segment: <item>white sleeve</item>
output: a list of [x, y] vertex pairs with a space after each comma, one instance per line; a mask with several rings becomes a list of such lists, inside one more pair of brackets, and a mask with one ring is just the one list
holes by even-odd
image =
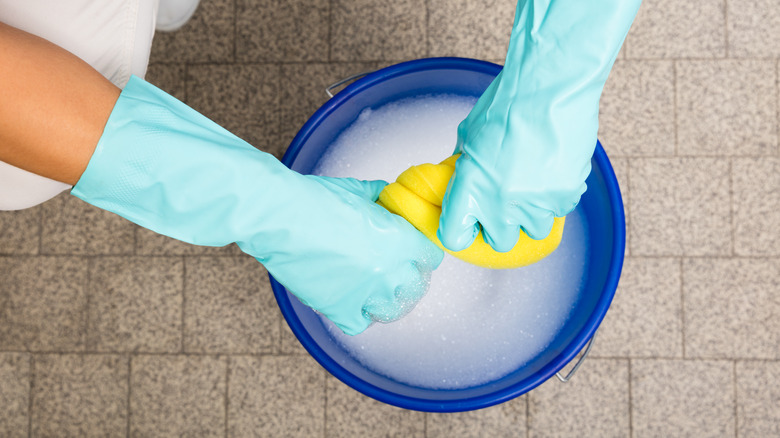
[[[0, 21], [9, 25], [44, 38], [78, 56], [89, 64], [117, 86], [123, 88], [132, 74], [144, 78], [146, 71], [154, 32], [158, 0], [67, 0], [63, 1], [41, 0], [0, 0]], [[39, 204], [70, 188], [69, 185], [36, 175], [0, 161], [0, 210], [18, 210]]]

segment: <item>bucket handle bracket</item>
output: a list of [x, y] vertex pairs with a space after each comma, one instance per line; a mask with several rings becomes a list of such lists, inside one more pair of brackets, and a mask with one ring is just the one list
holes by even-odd
[[332, 91], [336, 88], [349, 82], [351, 82], [362, 77], [374, 72], [376, 70], [371, 70], [355, 74], [340, 80], [326, 87], [325, 91], [329, 98], [335, 97]]

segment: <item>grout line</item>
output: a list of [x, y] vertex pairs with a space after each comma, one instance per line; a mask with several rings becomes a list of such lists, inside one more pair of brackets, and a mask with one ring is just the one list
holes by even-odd
[[530, 437], [530, 403], [531, 405], [530, 396], [530, 392], [529, 392], [524, 395], [525, 403], [525, 434], [526, 438]]
[[233, 12], [232, 16], [233, 20], [233, 63], [238, 63], [237, 49], [238, 43], [238, 27], [237, 23], [238, 17], [238, 9], [237, 5], [239, 0], [233, 0]]
[[739, 426], [738, 406], [737, 373], [737, 360], [734, 360], [732, 369], [733, 377], [732, 381], [733, 385], [733, 393], [734, 397], [733, 401], [734, 405], [734, 424], [735, 438], [739, 438]]
[[431, 52], [430, 29], [431, 25], [430, 24], [430, 0], [425, 0], [425, 37], [426, 43], [425, 56], [430, 57]]
[[30, 378], [29, 387], [28, 410], [28, 437], [32, 437], [33, 401], [34, 392], [35, 370], [35, 355], [31, 354], [29, 357], [29, 380]]
[[91, 345], [89, 334], [90, 332], [90, 319], [89, 314], [92, 302], [92, 291], [93, 287], [91, 275], [95, 262], [94, 258], [86, 259], [86, 276], [84, 288], [85, 299], [84, 310], [84, 325], [82, 335], [83, 336], [82, 343], [85, 350], [96, 349], [96, 345]]
[[328, 0], [328, 16], [327, 49], [327, 62], [330, 63], [332, 62], [332, 54], [333, 40], [332, 35], [333, 19], [332, 21], [333, 13], [333, 0]]
[[679, 103], [678, 94], [678, 69], [677, 60], [672, 61], [673, 77], [673, 109], [674, 131], [674, 156], [680, 156], [679, 149], [679, 133], [678, 107]]
[[729, 37], [728, 14], [728, 0], [724, 0], [723, 10], [724, 18], [724, 58], [729, 58]]
[[633, 400], [632, 377], [632, 361], [630, 358], [628, 361], [628, 392], [629, 410], [628, 414], [629, 426], [629, 437], [634, 437], [633, 424]]
[[226, 356], [225, 360], [226, 362], [225, 385], [226, 385], [225, 390], [225, 437], [227, 438], [229, 435], [229, 380], [230, 376], [231, 364], [230, 356]]
[[688, 359], [686, 356], [686, 346], [685, 329], [686, 325], [685, 316], [685, 311], [684, 290], [685, 286], [684, 265], [684, 260], [682, 256], [679, 261], [680, 294], [680, 303], [681, 307], [680, 313], [681, 343], [682, 355], [682, 359]]
[[323, 381], [324, 408], [323, 413], [323, 425], [322, 436], [327, 438], [327, 422], [328, 414], [327, 416], [328, 410], [328, 373], [322, 370], [324, 378]]
[[775, 76], [776, 98], [776, 132], [777, 148], [775, 152], [776, 155], [780, 155], [780, 58], [777, 58], [775, 64], [776, 69]]
[[728, 178], [729, 200], [730, 228], [730, 233], [731, 257], [736, 257], [736, 242], [735, 244], [736, 236], [736, 217], [734, 203], [734, 188], [733, 165], [733, 159], [728, 159]]
[[128, 385], [127, 398], [127, 415], [126, 434], [128, 438], [130, 437], [131, 433], [131, 417], [132, 413], [131, 406], [132, 379], [132, 355], [128, 355], [128, 374], [127, 381]]
[[185, 339], [186, 335], [185, 324], [186, 293], [187, 289], [187, 257], [182, 256], [182, 288], [181, 295], [182, 293], [181, 306], [181, 329], [180, 331], [181, 335], [180, 342], [180, 352], [185, 354]]

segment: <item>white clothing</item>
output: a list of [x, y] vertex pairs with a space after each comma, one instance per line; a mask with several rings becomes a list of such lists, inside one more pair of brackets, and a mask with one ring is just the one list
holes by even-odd
[[[159, 0], [0, 0], [0, 22], [4, 23], [44, 38], [76, 55], [88, 63], [118, 87], [123, 88], [132, 74], [144, 78], [148, 64]], [[0, 161], [0, 210], [18, 210], [39, 204], [70, 188], [69, 185], [33, 174]]]

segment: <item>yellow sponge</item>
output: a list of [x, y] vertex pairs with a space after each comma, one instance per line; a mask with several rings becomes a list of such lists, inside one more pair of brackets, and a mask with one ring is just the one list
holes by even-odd
[[441, 207], [448, 183], [454, 172], [456, 160], [460, 155], [454, 155], [438, 164], [424, 164], [411, 167], [402, 173], [395, 182], [387, 185], [381, 193], [377, 202], [392, 213], [402, 216], [442, 249], [471, 264], [494, 269], [507, 269], [530, 265], [542, 259], [553, 252], [558, 246], [561, 240], [565, 218], [555, 218], [553, 227], [547, 238], [540, 240], [533, 240], [521, 231], [518, 241], [511, 251], [504, 253], [497, 252], [485, 242], [480, 232], [471, 246], [459, 252], [450, 251], [443, 246], [437, 236]]

